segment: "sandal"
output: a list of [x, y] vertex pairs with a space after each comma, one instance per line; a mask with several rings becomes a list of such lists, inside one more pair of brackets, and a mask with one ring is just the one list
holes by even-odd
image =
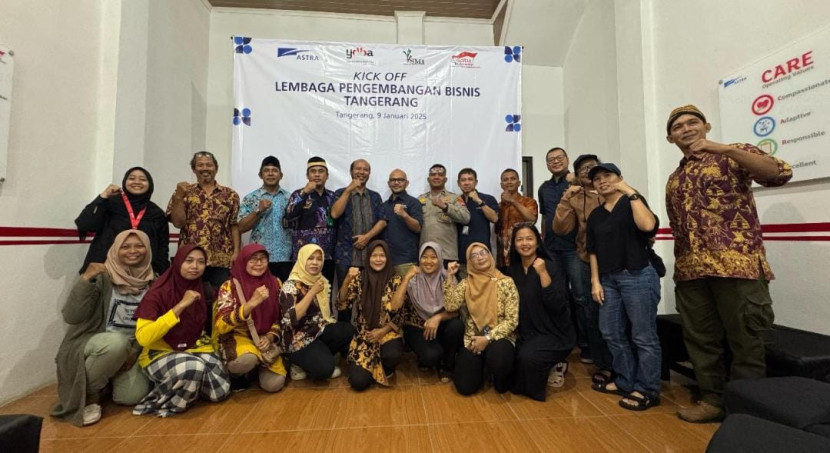
[[621, 395], [619, 396], [629, 397], [629, 394], [619, 388], [609, 389], [608, 386], [612, 384], [616, 385], [613, 380], [609, 380], [601, 383], [594, 383], [591, 388], [595, 391], [602, 393], [608, 394]]
[[563, 387], [565, 383], [565, 374], [567, 373], [569, 366], [568, 362], [560, 362], [555, 364], [551, 371], [547, 382], [548, 386], [552, 387], [557, 388]]
[[599, 384], [614, 380], [615, 376], [614, 372], [607, 372], [610, 374], [606, 374], [605, 370], [601, 370], [596, 372], [592, 375], [591, 380], [593, 384]]
[[[634, 395], [629, 394], [619, 401], [619, 406], [625, 409], [633, 411], [643, 411], [660, 404], [660, 400], [659, 396], [652, 397], [646, 396], [639, 397]], [[637, 404], [632, 404], [625, 401], [627, 399], [634, 401]]]

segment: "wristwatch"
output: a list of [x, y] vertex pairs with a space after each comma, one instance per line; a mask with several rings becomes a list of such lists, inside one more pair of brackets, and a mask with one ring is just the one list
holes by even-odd
[[628, 196], [629, 200], [633, 201], [638, 200], [642, 200], [643, 198], [640, 194], [635, 192], [634, 194]]
[[477, 204], [478, 207], [483, 207], [485, 204], [486, 203], [482, 200], [480, 200]]

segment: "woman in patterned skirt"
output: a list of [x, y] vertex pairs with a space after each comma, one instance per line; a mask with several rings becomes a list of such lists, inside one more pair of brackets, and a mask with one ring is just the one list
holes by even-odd
[[206, 264], [206, 254], [202, 248], [192, 245], [184, 245], [179, 248], [170, 268], [161, 275], [142, 300], [135, 314], [137, 319], [136, 339], [143, 348], [138, 360], [141, 367], [155, 385], [154, 389], [135, 406], [132, 414], [139, 415], [154, 413], [160, 417], [167, 417], [185, 411], [198, 397], [215, 403], [224, 399], [230, 394], [230, 381], [210, 337], [204, 331], [207, 318], [206, 298], [202, 278]]

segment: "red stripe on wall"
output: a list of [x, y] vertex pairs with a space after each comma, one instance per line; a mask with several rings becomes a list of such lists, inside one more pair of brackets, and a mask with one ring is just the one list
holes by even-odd
[[[19, 245], [44, 245], [89, 243], [94, 236], [94, 233], [88, 234], [86, 239], [82, 240], [78, 240], [78, 233], [76, 229], [54, 228], [20, 227], [0, 227], [0, 246]], [[178, 233], [170, 234], [170, 243], [178, 242], [179, 237]], [[8, 238], [38, 238], [36, 239], [23, 239], [5, 240]], [[57, 238], [74, 238], [68, 239], [57, 240]]]

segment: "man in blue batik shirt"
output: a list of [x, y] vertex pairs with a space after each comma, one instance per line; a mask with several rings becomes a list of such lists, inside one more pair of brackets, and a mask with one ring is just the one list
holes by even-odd
[[283, 219], [290, 194], [278, 185], [283, 177], [279, 160], [273, 156], [267, 156], [262, 162], [258, 176], [263, 180], [263, 186], [246, 195], [241, 202], [238, 218], [240, 233], [251, 231], [251, 242], [261, 244], [267, 249], [269, 256], [269, 268], [272, 274], [285, 281], [293, 265], [290, 261], [291, 255], [291, 233], [283, 227]]

